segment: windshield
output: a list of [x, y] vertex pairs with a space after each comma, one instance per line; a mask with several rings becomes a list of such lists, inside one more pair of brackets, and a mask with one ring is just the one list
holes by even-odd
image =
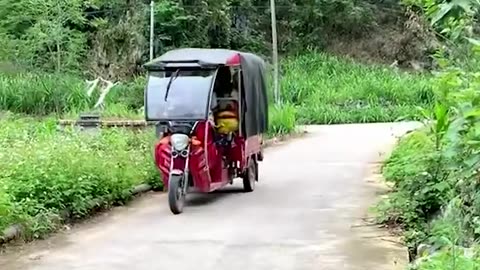
[[175, 70], [173, 71], [152, 72], [149, 76], [146, 95], [146, 113], [147, 119], [152, 120], [199, 119], [205, 119], [210, 89], [212, 84], [214, 74], [214, 70]]

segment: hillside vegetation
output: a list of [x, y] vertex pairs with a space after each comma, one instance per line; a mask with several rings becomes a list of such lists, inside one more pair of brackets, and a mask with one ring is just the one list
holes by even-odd
[[[3, 0], [0, 5], [0, 61], [5, 71], [20, 70], [29, 68], [61, 72], [74, 72], [96, 77], [100, 75], [108, 79], [116, 79], [130, 77], [141, 72], [141, 64], [148, 60], [149, 22], [149, 1], [137, 0], [93, 0], [89, 1], [77, 0], [56, 1], [52, 0]], [[429, 62], [428, 55], [435, 46], [433, 37], [426, 32], [416, 16], [395, 0], [385, 1], [323, 0], [317, 1], [297, 0], [293, 1], [276, 0], [279, 40], [279, 50], [281, 54], [301, 53], [306, 49], [322, 49], [390, 64], [396, 60], [405, 65], [411, 60]], [[220, 47], [251, 51], [267, 56], [271, 55], [270, 13], [268, 0], [155, 0], [154, 46], [156, 56], [172, 48], [185, 47]]]
[[138, 133], [120, 130], [106, 130], [95, 136], [81, 134], [72, 130], [61, 133], [56, 130], [56, 121], [52, 119], [40, 123], [34, 120], [7, 118], [0, 120], [0, 146], [2, 150], [0, 154], [0, 232], [12, 224], [19, 224], [26, 229], [24, 237], [28, 238], [41, 236], [58, 227], [62, 221], [82, 218], [95, 209], [102, 209], [113, 204], [123, 203], [131, 197], [131, 189], [136, 185], [147, 182], [154, 183], [159, 180], [151, 154], [154, 141], [154, 133], [150, 130]]
[[299, 56], [287, 58], [282, 64], [284, 71], [282, 82], [282, 97], [286, 102], [296, 105], [298, 110], [298, 119], [303, 124], [329, 124], [383, 122], [396, 121], [404, 119], [416, 119], [418, 114], [415, 113], [418, 107], [429, 107], [435, 99], [431, 86], [429, 75], [410, 74], [406, 72], [398, 71], [379, 65], [366, 65], [356, 63], [352, 60], [315, 53], [307, 53]]
[[422, 110], [423, 118], [429, 122], [426, 127], [403, 138], [385, 165], [383, 171], [386, 178], [393, 186], [394, 190], [378, 207], [380, 221], [394, 227], [403, 229], [405, 241], [409, 247], [412, 264], [410, 269], [427, 270], [457, 269], [468, 270], [478, 269], [480, 265], [479, 227], [480, 216], [479, 169], [480, 163], [479, 148], [480, 144], [479, 131], [479, 93], [478, 66], [480, 42], [476, 33], [478, 13], [480, 6], [477, 1], [423, 1], [408, 1], [416, 8], [425, 11], [426, 17], [437, 31], [442, 33], [448, 45], [443, 51], [439, 51], [435, 56], [441, 69], [433, 80], [433, 88], [437, 97], [432, 108]]
[[[394, 121], [404, 119], [413, 119], [417, 116], [416, 111], [418, 106], [428, 107], [434, 101], [434, 95], [431, 87], [430, 76], [411, 74], [378, 65], [370, 65], [358, 64], [351, 60], [331, 56], [316, 52], [308, 52], [298, 56], [288, 57], [280, 63], [285, 72], [282, 76], [281, 87], [282, 102], [296, 108], [299, 121], [303, 124], [315, 124]], [[88, 97], [85, 82], [75, 75], [36, 73], [21, 73], [12, 75], [0, 75], [0, 106], [12, 112], [36, 115], [47, 115], [74, 116], [77, 112], [87, 111], [98, 100], [98, 93]], [[105, 102], [106, 106], [104, 113], [105, 117], [119, 117], [142, 118], [143, 92], [146, 82], [142, 76], [135, 80], [120, 84], [112, 89]]]

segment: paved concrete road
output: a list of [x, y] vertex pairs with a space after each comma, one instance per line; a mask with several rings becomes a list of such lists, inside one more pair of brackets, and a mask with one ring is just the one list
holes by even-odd
[[333, 269], [358, 270], [394, 269], [394, 262], [407, 255], [405, 250], [383, 243], [376, 229], [358, 229], [366, 226], [358, 226], [366, 215], [368, 207], [374, 202], [376, 189], [366, 182], [371, 165], [379, 162], [379, 152], [388, 148], [394, 141], [394, 134], [403, 134], [412, 124], [375, 124], [369, 125], [323, 126], [308, 127], [309, 135], [266, 150], [266, 158], [260, 169], [260, 180], [254, 193], [239, 193], [240, 183], [216, 194], [193, 196], [182, 215], [174, 216], [169, 212], [166, 196], [161, 194], [153, 194], [142, 197], [127, 207], [119, 208], [93, 220], [42, 242], [38, 242], [0, 256], [0, 270], [149, 270], [153, 269], [198, 270], [223, 269], [234, 270], [328, 270]]

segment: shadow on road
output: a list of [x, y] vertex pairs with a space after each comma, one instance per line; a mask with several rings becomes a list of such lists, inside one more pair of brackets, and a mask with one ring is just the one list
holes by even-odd
[[206, 194], [191, 194], [191, 195], [187, 197], [187, 202], [186, 202], [188, 207], [199, 207], [211, 204], [225, 199], [236, 194], [242, 194], [244, 193], [242, 188], [236, 187], [227, 187], [229, 188], [225, 188]]

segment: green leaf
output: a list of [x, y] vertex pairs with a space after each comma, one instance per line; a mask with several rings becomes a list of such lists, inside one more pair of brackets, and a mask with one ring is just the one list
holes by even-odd
[[480, 40], [472, 38], [466, 37], [464, 38], [472, 44], [476, 46], [480, 46]]
[[466, 118], [475, 117], [479, 117], [480, 115], [480, 108], [476, 109], [472, 109], [466, 112], [465, 111], [463, 116]]
[[441, 20], [453, 9], [454, 5], [454, 4], [450, 2], [451, 3], [443, 3], [439, 5], [439, 7], [440, 9], [433, 14], [433, 17], [431, 21], [431, 24], [434, 25], [436, 24]]
[[464, 163], [468, 168], [472, 168], [476, 166], [480, 161], [480, 155], [478, 154], [476, 155], [475, 155], [465, 159]]
[[[472, 0], [452, 0], [452, 3], [456, 6], [460, 7], [466, 12], [471, 12], [474, 4]], [[478, 1], [475, 1], [477, 4], [478, 5]]]
[[449, 189], [449, 185], [448, 182], [444, 181], [441, 182], [437, 183], [434, 186], [432, 186], [440, 192], [443, 192], [448, 189]]

